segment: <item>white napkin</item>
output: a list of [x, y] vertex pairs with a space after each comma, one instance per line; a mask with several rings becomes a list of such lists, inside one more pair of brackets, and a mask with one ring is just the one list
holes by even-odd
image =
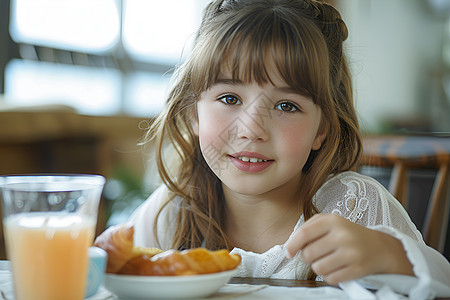
[[[415, 278], [410, 276], [392, 275], [387, 276], [387, 278], [391, 280], [389, 285], [385, 282], [383, 283], [372, 278], [383, 278], [386, 280], [386, 275], [381, 276], [371, 275], [362, 279], [340, 283], [339, 286], [348, 295], [350, 299], [373, 300], [397, 300], [408, 299], [406, 295], [411, 289], [411, 284], [405, 284], [405, 281], [418, 280]], [[393, 284], [397, 286], [403, 287], [403, 294], [395, 291], [389, 286]], [[370, 290], [376, 291], [373, 294]]]
[[256, 299], [281, 299], [285, 300], [292, 299], [303, 300], [310, 299], [344, 300], [350, 299], [343, 290], [333, 287], [319, 287], [315, 288], [299, 287], [284, 287], [278, 286], [258, 285], [236, 284], [228, 284], [223, 287], [215, 294], [208, 299], [222, 299], [221, 296], [225, 299], [253, 300]]
[[355, 281], [345, 281], [347, 282], [343, 282], [339, 283], [339, 287], [348, 295], [350, 299], [372, 300], [376, 300], [377, 298], [376, 297], [373, 293], [366, 289]]
[[6, 298], [8, 300], [13, 299], [14, 294], [13, 290], [12, 277], [10, 271], [4, 270], [0, 270], [0, 299], [2, 299], [2, 300]]

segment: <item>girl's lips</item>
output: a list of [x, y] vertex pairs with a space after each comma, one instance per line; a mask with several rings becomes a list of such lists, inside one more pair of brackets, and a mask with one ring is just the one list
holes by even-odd
[[235, 158], [242, 157], [255, 158], [265, 160], [269, 160], [267, 161], [273, 160], [259, 153], [255, 152], [254, 152], [243, 151], [241, 152], [236, 153], [229, 155]]
[[267, 157], [258, 153], [248, 152], [240, 152], [228, 156], [233, 165], [239, 170], [245, 172], [253, 173], [257, 173], [262, 171], [269, 167], [269, 166], [275, 161]]

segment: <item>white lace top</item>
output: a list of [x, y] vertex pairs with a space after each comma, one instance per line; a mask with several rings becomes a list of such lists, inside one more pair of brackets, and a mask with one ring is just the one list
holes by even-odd
[[[425, 244], [420, 233], [410, 219], [407, 213], [398, 201], [377, 181], [369, 177], [353, 172], [344, 172], [330, 178], [318, 191], [313, 200], [320, 213], [327, 213], [338, 214], [353, 222], [375, 230], [383, 231], [401, 240], [407, 253], [409, 259], [413, 265], [417, 281], [409, 286], [402, 285], [394, 280], [386, 280], [386, 275], [373, 275], [366, 278], [373, 287], [381, 284], [392, 282], [391, 288], [397, 291], [409, 294], [419, 298], [432, 297], [436, 295], [445, 296], [450, 296], [450, 265], [446, 258], [436, 251]], [[158, 231], [159, 243], [156, 242], [153, 232], [153, 223], [157, 212], [166, 198], [166, 188], [161, 186], [135, 211], [130, 220], [135, 225], [135, 244], [141, 246], [169, 249], [174, 232], [174, 220], [180, 199], [176, 199], [164, 209], [164, 217], [158, 219]], [[309, 272], [310, 266], [302, 262], [299, 253], [292, 259], [287, 259], [284, 245], [277, 245], [263, 253], [255, 253], [236, 248], [231, 252], [241, 254], [242, 262], [238, 276], [263, 277], [295, 279], [305, 279]], [[292, 233], [304, 223], [303, 215], [298, 221]]]

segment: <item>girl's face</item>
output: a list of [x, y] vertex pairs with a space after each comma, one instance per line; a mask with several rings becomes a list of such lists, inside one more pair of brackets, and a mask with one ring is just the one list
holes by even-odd
[[222, 182], [225, 188], [238, 193], [248, 195], [260, 195], [277, 190], [282, 191], [284, 187], [289, 186], [293, 187], [297, 186], [302, 175], [302, 169], [309, 155], [310, 151], [319, 149], [326, 134], [318, 131], [321, 120], [321, 109], [313, 103], [311, 99], [296, 93], [274, 72], [274, 68], [269, 68], [273, 85], [269, 83], [259, 86], [255, 81], [249, 84], [232, 80], [231, 73], [224, 73], [217, 83], [203, 93], [197, 104], [198, 119], [194, 127], [194, 132], [198, 135], [202, 153], [209, 166]]

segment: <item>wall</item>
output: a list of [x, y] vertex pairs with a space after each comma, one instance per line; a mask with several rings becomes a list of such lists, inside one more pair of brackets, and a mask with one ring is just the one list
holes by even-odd
[[442, 82], [445, 71], [442, 56], [442, 50], [445, 39], [448, 38], [447, 17], [439, 14], [431, 9], [428, 1], [420, 0], [341, 0], [338, 5], [343, 17], [349, 28], [349, 38], [345, 43], [350, 65], [354, 80], [355, 102], [361, 121], [362, 129], [372, 132], [377, 132], [395, 127], [421, 131], [450, 131], [450, 100], [446, 99], [443, 91]]

